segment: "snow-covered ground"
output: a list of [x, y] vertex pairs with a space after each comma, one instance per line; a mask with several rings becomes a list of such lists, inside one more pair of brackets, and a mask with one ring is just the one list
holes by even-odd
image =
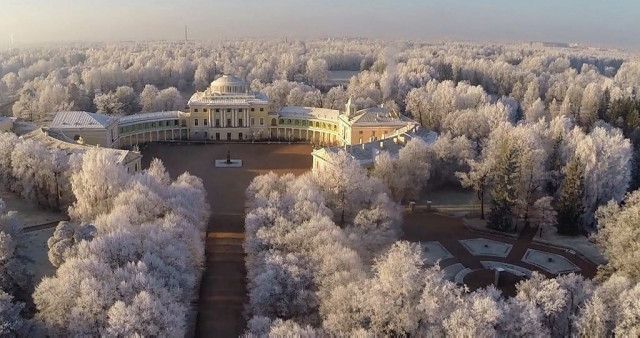
[[334, 85], [348, 85], [351, 77], [357, 75], [361, 72], [359, 71], [352, 71], [339, 70], [335, 71], [329, 71], [329, 82]]
[[32, 282], [37, 286], [44, 276], [53, 276], [56, 269], [50, 262], [48, 258], [48, 252], [47, 241], [53, 234], [56, 228], [50, 228], [26, 233], [26, 250], [23, 252], [27, 259], [27, 268], [33, 275]]
[[40, 127], [41, 126], [34, 122], [19, 121], [21, 122], [15, 122], [13, 128], [13, 132], [19, 136], [26, 134]]
[[586, 237], [581, 235], [577, 236], [563, 236], [552, 229], [543, 232], [542, 237], [539, 237], [539, 233], [533, 238], [534, 242], [539, 242], [570, 248], [578, 252], [596, 264], [606, 264], [606, 260], [599, 248]]
[[67, 216], [63, 213], [45, 209], [35, 203], [23, 199], [19, 196], [11, 192], [0, 190], [0, 197], [5, 203], [8, 210], [12, 210], [18, 213], [17, 218], [21, 225], [25, 228], [48, 223], [56, 222], [67, 219]]
[[[64, 213], [51, 211], [41, 207], [35, 203], [24, 200], [17, 195], [11, 192], [0, 190], [0, 197], [5, 203], [8, 210], [12, 210], [17, 212], [17, 220], [27, 231], [25, 235], [26, 239], [25, 248], [21, 253], [27, 258], [26, 268], [33, 274], [33, 282], [34, 286], [39, 284], [43, 276], [52, 276], [55, 272], [55, 268], [49, 261], [47, 253], [48, 253], [47, 241], [52, 235], [58, 222], [68, 218]], [[31, 227], [43, 224], [50, 224], [47, 228], [31, 231], [27, 230]]]

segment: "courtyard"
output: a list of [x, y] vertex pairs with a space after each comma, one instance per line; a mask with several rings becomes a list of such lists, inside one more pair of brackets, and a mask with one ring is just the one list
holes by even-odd
[[[273, 171], [278, 174], [292, 173], [298, 175], [312, 169], [311, 145], [302, 144], [171, 144], [151, 143], [143, 151], [143, 167], [147, 167], [153, 158], [160, 158], [173, 178], [185, 171], [202, 178], [212, 210], [206, 242], [206, 269], [202, 277], [195, 334], [199, 336], [238, 336], [243, 333], [246, 325], [243, 314], [246, 300], [246, 274], [243, 249], [244, 231], [245, 191], [253, 177]], [[433, 212], [405, 213], [402, 239], [421, 243], [425, 256], [425, 264], [432, 265], [438, 262], [448, 279], [473, 289], [493, 284], [495, 269], [505, 271], [500, 278], [501, 289], [507, 294], [513, 294], [517, 282], [534, 271], [538, 271], [550, 277], [557, 273], [578, 272], [592, 278], [596, 272], [596, 265], [566, 250], [532, 243], [536, 228], [526, 228], [515, 238], [474, 231], [466, 227], [461, 219]], [[228, 150], [232, 158], [244, 161], [242, 168], [215, 168], [214, 161], [226, 158]]]

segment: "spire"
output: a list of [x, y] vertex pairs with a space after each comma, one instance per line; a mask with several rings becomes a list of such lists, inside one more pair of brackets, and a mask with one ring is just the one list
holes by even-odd
[[350, 96], [345, 106], [345, 112], [349, 117], [353, 117], [354, 116], [356, 111], [355, 107], [352, 102], [352, 97]]

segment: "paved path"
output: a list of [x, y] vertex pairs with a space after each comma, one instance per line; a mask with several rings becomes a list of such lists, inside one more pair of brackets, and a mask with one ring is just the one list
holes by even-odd
[[[532, 243], [537, 229], [533, 227], [524, 227], [517, 239], [506, 236], [502, 236], [489, 233], [471, 231], [464, 225], [461, 219], [432, 212], [405, 213], [403, 227], [404, 232], [403, 239], [411, 241], [420, 242], [436, 241], [440, 242], [454, 257], [441, 261], [440, 267], [446, 267], [455, 263], [460, 263], [473, 270], [483, 269], [480, 261], [485, 260], [510, 263], [521, 266], [533, 271], [537, 271], [549, 277], [553, 277], [553, 275], [532, 265], [522, 262], [521, 260], [525, 252], [530, 248], [557, 254], [566, 258], [581, 269], [580, 273], [587, 277], [591, 278], [595, 276], [597, 269], [596, 265], [574, 254], [569, 253], [563, 249]], [[459, 239], [484, 238], [511, 244], [513, 247], [506, 258], [490, 256], [474, 256], [470, 253], [460, 244]]]
[[54, 221], [56, 222], [52, 222], [40, 224], [32, 226], [25, 227], [23, 228], [24, 232], [31, 232], [45, 229], [54, 228], [58, 225], [60, 221]]

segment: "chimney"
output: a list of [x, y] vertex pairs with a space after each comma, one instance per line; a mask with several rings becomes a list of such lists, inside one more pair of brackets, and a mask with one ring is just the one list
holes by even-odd
[[380, 149], [384, 149], [384, 142], [382, 141], [380, 141], [379, 144]]
[[362, 148], [364, 151], [365, 148], [365, 144], [367, 143], [362, 143]]

